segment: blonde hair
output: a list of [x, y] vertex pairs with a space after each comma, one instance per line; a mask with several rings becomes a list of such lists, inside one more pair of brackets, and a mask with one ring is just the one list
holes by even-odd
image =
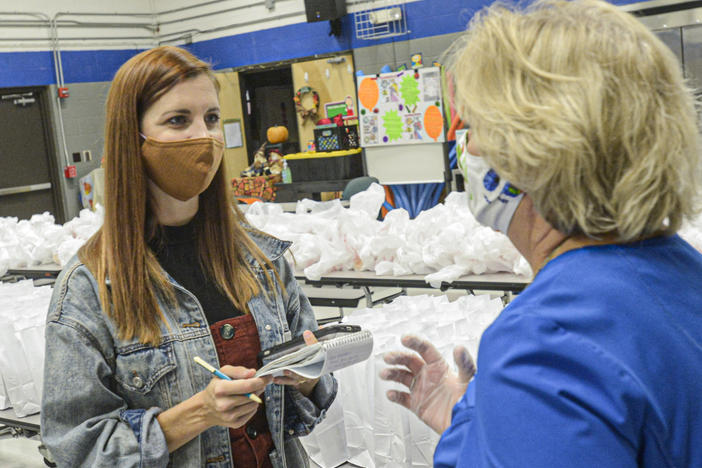
[[[209, 76], [218, 92], [219, 85], [208, 64], [198, 59], [186, 50], [171, 46], [162, 46], [139, 53], [123, 64], [117, 72], [109, 90], [106, 107], [105, 148], [105, 220], [103, 226], [79, 251], [79, 257], [93, 273], [98, 281], [100, 299], [104, 311], [116, 323], [120, 339], [138, 339], [141, 343], [158, 345], [162, 337], [160, 326], [164, 318], [157, 298], [174, 303], [175, 293], [148, 244], [156, 236], [158, 228], [148, 195], [147, 182], [140, 150], [139, 123], [145, 111], [164, 94], [182, 81], [203, 75]], [[200, 263], [208, 276], [239, 310], [246, 313], [248, 301], [263, 289], [256, 272], [248, 262], [249, 255], [256, 261], [272, 291], [276, 291], [270, 271], [281, 281], [273, 265], [248, 235], [260, 232], [246, 227], [244, 214], [233, 204], [223, 160], [209, 187], [200, 195], [199, 210], [195, 219]], [[108, 289], [106, 279], [111, 281]]]
[[475, 15], [465, 36], [449, 51], [449, 70], [455, 80], [457, 100], [462, 117], [469, 122], [481, 153], [499, 174], [530, 195], [539, 213], [554, 227], [567, 234], [584, 234], [593, 238], [607, 233], [623, 243], [661, 232], [674, 233], [680, 226], [683, 218], [697, 213], [700, 169], [697, 117], [694, 98], [686, 86], [678, 63], [671, 51], [636, 19], [612, 5], [599, 0], [540, 0], [522, 10], [502, 4], [493, 5]]

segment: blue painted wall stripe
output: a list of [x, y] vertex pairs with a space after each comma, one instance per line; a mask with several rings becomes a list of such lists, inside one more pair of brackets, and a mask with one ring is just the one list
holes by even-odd
[[[86, 51], [62, 51], [61, 58], [65, 83], [111, 81], [118, 68], [130, 58], [140, 52], [140, 50], [88, 50]], [[53, 55], [49, 50], [39, 52], [18, 52], [0, 53], [0, 87], [13, 87], [47, 85], [56, 84]]]
[[115, 73], [125, 61], [142, 51], [137, 49], [125, 50], [70, 51], [62, 52], [61, 58], [64, 74], [64, 80], [66, 83], [75, 82], [88, 82], [111, 81]]
[[193, 43], [186, 47], [197, 56], [212, 63], [215, 69], [235, 67], [290, 59], [351, 49], [350, 31], [353, 25], [352, 19], [347, 15], [342, 21], [344, 34], [340, 37], [329, 36], [329, 22], [300, 23], [248, 33]]
[[44, 85], [54, 83], [55, 79], [52, 54], [49, 52], [10, 52], [10, 53], [0, 53], [0, 86], [5, 87], [36, 85]]
[[[376, 40], [360, 40], [355, 38], [353, 14], [346, 15], [343, 19], [343, 35], [337, 38], [329, 36], [329, 22], [301, 23], [193, 43], [187, 47], [196, 55], [212, 63], [215, 69], [219, 69], [285, 60], [408, 40], [458, 32], [463, 30], [474, 13], [490, 2], [485, 0], [422, 0], [406, 4], [407, 25], [410, 33], [406, 35]], [[119, 67], [140, 50], [84, 50], [61, 52], [65, 83], [110, 81]], [[55, 84], [53, 57], [50, 51], [36, 52], [12, 52], [0, 53], [0, 87], [12, 87]], [[616, 4], [634, 3], [628, 0], [614, 0]]]

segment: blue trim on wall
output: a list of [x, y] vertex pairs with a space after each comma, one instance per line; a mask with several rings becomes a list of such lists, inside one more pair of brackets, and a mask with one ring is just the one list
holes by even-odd
[[[67, 85], [71, 83], [111, 81], [119, 67], [130, 58], [140, 52], [140, 50], [86, 50], [84, 51], [65, 51], [61, 53], [61, 60], [64, 73], [64, 81]], [[51, 51], [41, 51], [39, 52], [18, 52], [0, 53], [0, 87], [13, 87], [47, 85], [56, 84], [53, 55]]]
[[61, 52], [61, 58], [64, 75], [64, 80], [66, 83], [77, 82], [90, 82], [111, 81], [119, 67], [132, 57], [143, 50], [138, 49], [126, 49], [122, 50], [75, 51]]
[[[329, 22], [301, 23], [193, 43], [186, 47], [199, 57], [212, 63], [215, 69], [235, 67], [272, 62], [335, 52], [458, 32], [463, 31], [473, 14], [491, 1], [487, 0], [422, 0], [405, 5], [409, 34], [377, 40], [360, 40], [355, 38], [353, 14], [346, 15], [342, 20], [343, 33], [340, 38], [329, 36]], [[61, 52], [65, 83], [110, 81], [119, 67], [140, 50], [87, 50]], [[50, 51], [36, 52], [14, 52], [0, 53], [0, 87], [17, 87], [55, 84], [53, 57]], [[628, 0], [613, 0], [615, 4], [635, 3]]]
[[340, 37], [329, 36], [330, 27], [328, 22], [300, 23], [264, 30], [198, 42], [185, 46], [198, 57], [211, 63], [215, 69], [219, 69], [279, 61], [321, 54], [337, 52], [343, 50], [350, 50], [352, 46], [349, 33], [354, 24], [351, 16], [347, 15], [342, 20], [344, 34]]
[[0, 87], [8, 87], [38, 85], [43, 85], [55, 83], [55, 78], [52, 54], [49, 52], [39, 51], [41, 52], [18, 52], [0, 53]]

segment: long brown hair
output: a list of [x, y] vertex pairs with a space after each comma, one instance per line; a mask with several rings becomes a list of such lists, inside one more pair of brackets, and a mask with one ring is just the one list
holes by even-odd
[[[149, 200], [146, 177], [140, 151], [139, 122], [145, 111], [164, 94], [180, 82], [203, 74], [209, 76], [219, 92], [219, 85], [209, 66], [185, 50], [171, 46], [163, 46], [140, 53], [128, 60], [117, 72], [107, 96], [105, 136], [105, 220], [103, 226], [79, 251], [79, 258], [94, 274], [98, 282], [100, 299], [103, 309], [116, 324], [121, 340], [137, 338], [141, 343], [157, 345], [161, 338], [160, 322], [165, 320], [158, 302], [158, 297], [170, 303], [175, 301], [174, 288], [168, 281], [148, 243], [157, 233], [156, 219]], [[278, 272], [247, 234], [244, 216], [232, 202], [223, 161], [209, 187], [201, 194], [195, 224], [197, 233], [199, 258], [205, 272], [239, 310], [247, 312], [247, 302], [261, 291], [262, 285], [247, 259], [248, 252], [262, 268], [268, 284], [273, 289], [273, 281], [267, 269]]]

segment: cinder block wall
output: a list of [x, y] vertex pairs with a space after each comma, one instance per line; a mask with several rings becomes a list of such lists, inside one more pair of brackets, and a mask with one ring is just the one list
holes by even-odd
[[416, 53], [422, 53], [424, 66], [429, 66], [435, 61], [441, 61], [441, 56], [462, 33], [459, 32], [436, 36], [403, 40], [377, 45], [355, 48], [353, 52], [356, 70], [361, 70], [366, 74], [374, 74], [379, 73], [381, 68], [387, 64], [394, 70], [403, 63], [410, 67], [410, 56]]
[[[61, 101], [61, 110], [63, 118], [67, 150], [70, 163], [75, 165], [78, 173], [77, 178], [69, 179], [63, 177], [63, 168], [67, 163], [63, 158], [63, 143], [60, 133], [56, 99], [52, 103], [52, 126], [54, 130], [54, 143], [59, 159], [59, 165], [63, 208], [67, 221], [77, 216], [81, 208], [79, 179], [100, 165], [104, 143], [105, 104], [110, 82], [87, 82], [69, 84], [70, 97]], [[89, 150], [93, 159], [89, 161], [72, 162], [72, 153], [77, 152], [81, 153], [85, 150]], [[52, 84], [50, 91], [50, 96], [56, 96], [56, 86]]]

